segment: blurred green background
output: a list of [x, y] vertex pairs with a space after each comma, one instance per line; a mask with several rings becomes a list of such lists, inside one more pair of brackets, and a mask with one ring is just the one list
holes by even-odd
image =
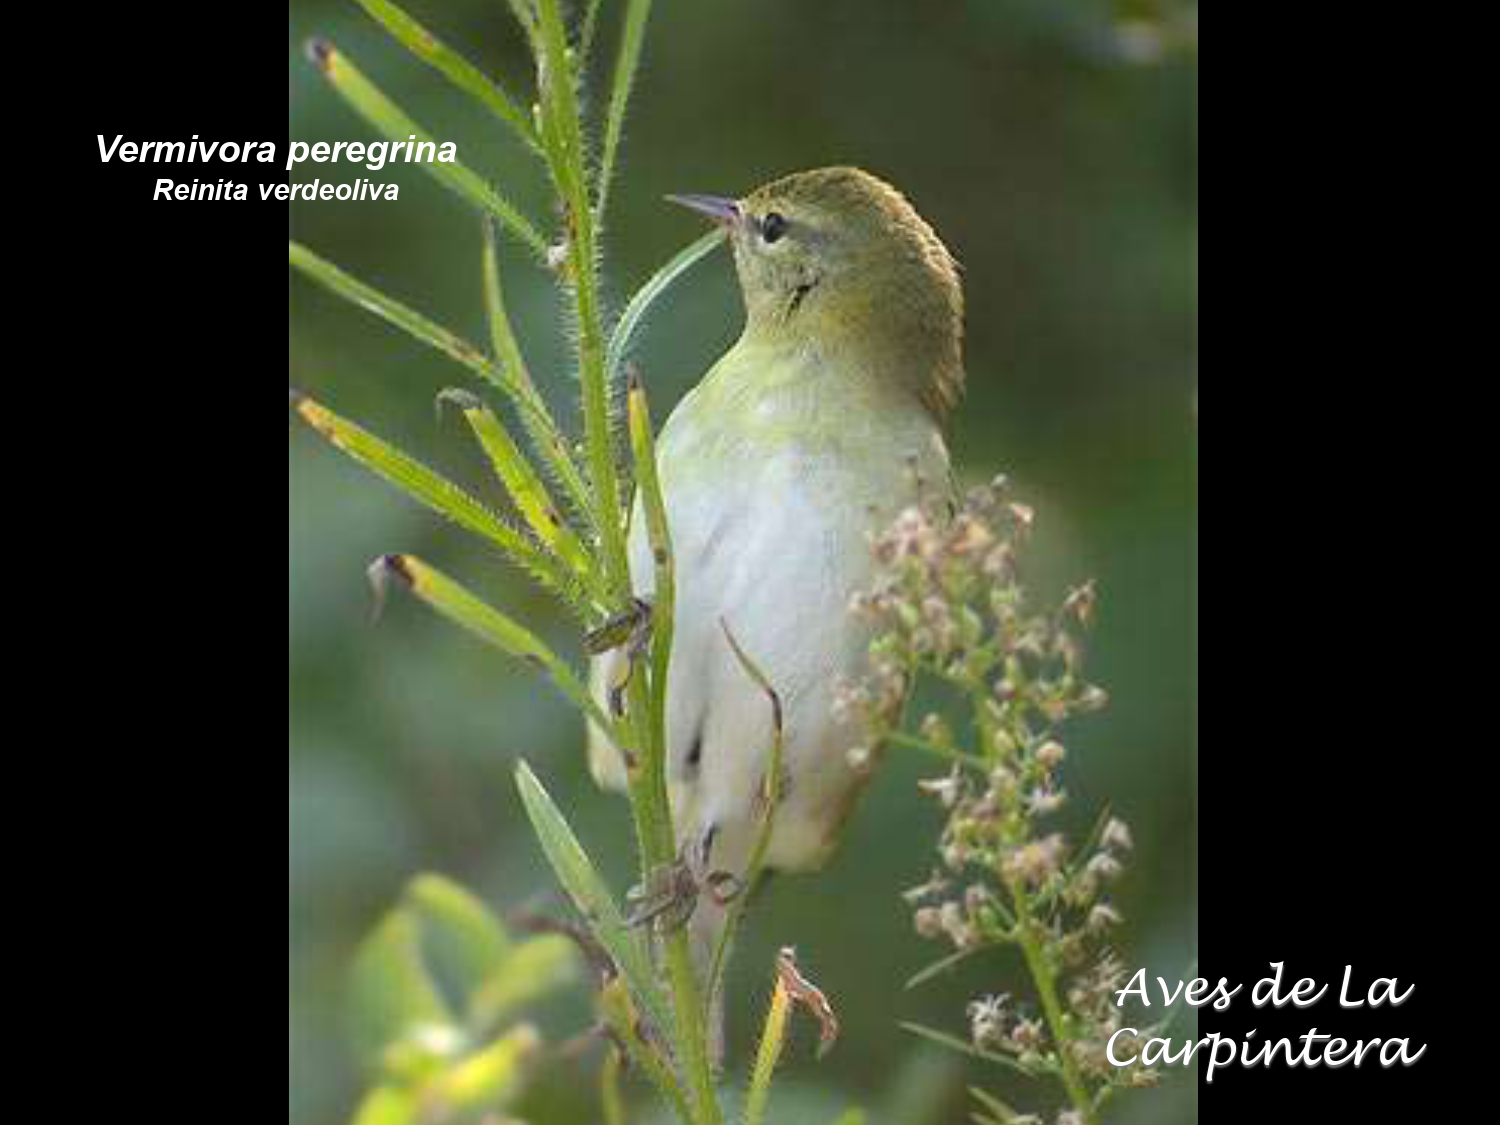
[[[1092, 575], [1104, 596], [1090, 665], [1115, 702], [1072, 732], [1071, 789], [1080, 821], [1106, 800], [1135, 827], [1139, 858], [1118, 899], [1130, 920], [1125, 961], [1175, 978], [1196, 953], [1197, 497], [1197, 79], [1195, 54], [1153, 30], [1163, 5], [1061, 0], [657, 2], [614, 198], [606, 268], [616, 303], [701, 228], [660, 198], [669, 190], [739, 194], [785, 171], [856, 162], [900, 185], [965, 264], [969, 390], [952, 442], [961, 471], [978, 479], [1004, 470], [1041, 513], [1032, 580], [1044, 595]], [[627, 809], [586, 780], [579, 720], [535, 679], [402, 599], [373, 629], [362, 568], [381, 551], [417, 551], [576, 652], [565, 621], [489, 555], [294, 426], [289, 444], [289, 1122], [322, 1125], [344, 1121], [362, 1084], [349, 1055], [342, 991], [352, 950], [414, 872], [440, 870], [474, 889], [494, 907], [563, 910], [514, 795], [511, 773], [518, 756], [533, 762], [619, 889], [630, 881]], [[902, 982], [943, 951], [916, 938], [898, 892], [928, 875], [938, 817], [914, 790], [923, 764], [893, 754], [826, 874], [773, 883], [732, 966], [731, 1052], [748, 1051], [775, 947], [791, 943], [843, 1013], [847, 1036], [822, 1064], [800, 1040], [772, 1106], [778, 1120], [815, 1122], [856, 1101], [881, 1125], [966, 1121], [964, 1083], [977, 1080], [1031, 1104], [1011, 1077], [919, 1047], [895, 1022], [912, 1019], [962, 1033], [967, 998], [1017, 987], [1016, 964], [998, 954], [913, 993]], [[294, 177], [398, 182], [400, 202], [294, 203], [292, 235], [362, 278], [475, 340], [482, 339], [477, 218], [414, 164], [372, 172], [346, 164], [301, 165]], [[288, 287], [290, 380], [492, 499], [496, 492], [462, 426], [434, 421], [433, 397], [465, 372], [295, 276]], [[303, 141], [372, 138], [302, 59], [307, 36], [329, 36], [394, 98], [535, 216], [547, 216], [546, 185], [505, 131], [394, 44], [350, 2], [293, 0], [289, 19], [290, 136]], [[700, 265], [648, 330], [638, 357], [660, 415], [737, 335], [741, 316], [727, 256]], [[418, 18], [517, 93], [531, 86], [522, 39], [499, 0], [408, 0]], [[539, 378], [562, 412], [570, 410], [560, 307], [548, 279], [508, 246], [511, 305]], [[594, 1125], [593, 1057], [549, 1065], [531, 1104], [538, 1125]], [[1166, 1090], [1124, 1099], [1120, 1120], [1166, 1124], [1197, 1120], [1194, 1076], [1174, 1072]], [[553, 1040], [581, 1031], [590, 1016], [583, 994], [540, 1014]], [[608, 76], [619, 6], [606, 3], [594, 92]]]

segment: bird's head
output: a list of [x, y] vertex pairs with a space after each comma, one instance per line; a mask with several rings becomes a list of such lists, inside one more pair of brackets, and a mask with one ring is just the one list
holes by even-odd
[[770, 183], [739, 199], [682, 194], [668, 198], [705, 214], [725, 227], [731, 241], [747, 313], [746, 336], [768, 342], [806, 346], [835, 356], [866, 377], [885, 380], [912, 391], [939, 421], [945, 421], [961, 396], [963, 296], [956, 263], [936, 234], [899, 191], [876, 177], [855, 168], [836, 167], [793, 174]]

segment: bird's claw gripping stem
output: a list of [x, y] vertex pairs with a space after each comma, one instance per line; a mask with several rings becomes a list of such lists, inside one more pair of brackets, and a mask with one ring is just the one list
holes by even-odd
[[686, 845], [675, 861], [652, 869], [645, 883], [627, 891], [627, 901], [632, 907], [626, 923], [633, 927], [653, 924], [658, 934], [669, 934], [686, 926], [695, 911], [701, 896], [706, 895], [718, 906], [726, 906], [744, 891], [743, 880], [729, 871], [711, 869], [709, 865], [714, 833], [711, 829], [696, 841]]

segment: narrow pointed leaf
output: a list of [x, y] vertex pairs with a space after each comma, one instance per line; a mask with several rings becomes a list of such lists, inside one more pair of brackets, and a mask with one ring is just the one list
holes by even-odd
[[554, 802], [525, 761], [516, 768], [517, 784], [529, 818], [552, 868], [595, 937], [611, 956], [638, 1003], [661, 1035], [674, 1026], [667, 1004], [658, 987], [656, 972], [639, 935], [628, 927], [609, 890]]
[[[556, 427], [523, 368], [494, 363], [472, 344], [417, 312], [359, 280], [301, 244], [289, 240], [289, 264], [335, 294], [363, 308], [466, 367], [486, 382], [506, 394], [515, 405], [524, 422], [538, 427], [538, 432], [556, 433]], [[553, 439], [566, 456], [566, 444], [560, 435]]]
[[675, 604], [675, 570], [672, 544], [664, 499], [659, 482], [653, 432], [645, 391], [638, 378], [632, 377], [627, 397], [627, 422], [639, 496], [654, 566], [654, 586], [652, 602], [653, 749], [664, 750], [666, 685], [674, 630]]
[[416, 1125], [419, 1110], [418, 1099], [415, 1093], [410, 1090], [392, 1085], [378, 1086], [364, 1097], [354, 1115], [351, 1125]]
[[619, 52], [616, 61], [608, 109], [603, 153], [598, 181], [596, 213], [602, 220], [607, 208], [608, 195], [623, 132], [624, 119], [640, 61], [645, 31], [651, 8], [651, 0], [629, 0], [626, 10]]
[[[310, 45], [309, 52], [314, 63], [344, 100], [385, 138], [403, 144], [414, 136], [417, 142], [436, 142], [434, 137], [421, 127], [363, 75], [345, 55], [327, 42], [319, 40]], [[533, 223], [511, 203], [492, 188], [485, 180], [461, 163], [434, 160], [420, 162], [422, 167], [451, 190], [482, 211], [494, 215], [509, 232], [540, 257], [546, 258], [547, 241]]]
[[1032, 1077], [1038, 1077], [1046, 1072], [1038, 1068], [1027, 1065], [1012, 1057], [974, 1047], [971, 1043], [952, 1035], [910, 1022], [904, 1022], [899, 1025], [906, 1031], [919, 1037], [963, 1054], [1012, 1069]]
[[474, 895], [450, 880], [434, 874], [422, 874], [407, 886], [402, 905], [420, 924], [424, 957], [440, 983], [449, 986], [454, 994], [465, 1000], [501, 969], [513, 952], [514, 947], [502, 924]]
[[556, 185], [568, 204], [587, 199], [583, 135], [577, 96], [575, 60], [568, 47], [567, 33], [559, 0], [539, 0], [537, 25], [541, 75], [542, 137]]
[[437, 513], [490, 542], [582, 616], [586, 614], [576, 581], [550, 556], [519, 531], [454, 484], [371, 433], [308, 398], [294, 394], [294, 407], [304, 420], [333, 445]]
[[590, 493], [567, 441], [537, 390], [507, 311], [499, 264], [499, 250], [493, 221], [485, 221], [482, 272], [484, 302], [495, 362], [515, 389], [515, 398], [530, 405], [519, 411], [522, 423], [551, 476], [566, 495], [575, 512], [591, 528], [596, 526]]
[[750, 1078], [743, 1119], [745, 1125], [763, 1125], [774, 1072], [783, 1052], [791, 1009], [791, 999], [784, 982], [778, 979], [762, 1031]]
[[624, 363], [636, 335], [655, 303], [683, 274], [717, 247], [724, 239], [723, 231], [715, 230], [701, 237], [681, 250], [651, 276], [645, 284], [632, 296], [611, 335], [607, 353], [607, 368], [611, 384], [617, 384]]
[[598, 17], [601, 4], [601, 0], [589, 0], [579, 38], [579, 56], [585, 66], [592, 53], [592, 48], [598, 25]]
[[479, 374], [488, 381], [500, 385], [501, 377], [479, 349], [421, 314], [367, 285], [301, 244], [289, 240], [289, 264], [327, 289], [376, 315]]
[[420, 560], [408, 555], [390, 555], [377, 560], [370, 573], [377, 582], [392, 578], [401, 582], [419, 599], [451, 621], [511, 656], [544, 671], [564, 695], [604, 731], [612, 731], [614, 726], [598, 706], [573, 669], [527, 628], [481, 600], [457, 583]]
[[530, 1024], [521, 1024], [449, 1068], [423, 1089], [424, 1103], [444, 1106], [466, 1120], [483, 1111], [504, 1110], [513, 1106], [525, 1089], [543, 1046], [539, 1033]]
[[566, 522], [528, 459], [511, 438], [497, 416], [476, 397], [466, 391], [445, 391], [440, 400], [452, 403], [461, 410], [497, 475], [538, 542], [557, 556], [585, 586], [595, 586], [595, 577], [592, 562], [579, 539]]
[[974, 1099], [980, 1103], [991, 1117], [987, 1119], [995, 1122], [999, 1125], [1006, 1125], [1019, 1119], [1020, 1116], [1017, 1111], [997, 1097], [980, 1088], [971, 1086], [968, 1091]]
[[530, 0], [506, 0], [515, 19], [533, 45], [533, 54], [536, 54], [535, 45], [537, 34], [536, 21]]
[[539, 142], [529, 114], [494, 81], [439, 40], [400, 7], [389, 0], [358, 0], [361, 6], [400, 43], [447, 78], [457, 87], [491, 111], [514, 130], [527, 145], [535, 149], [539, 148]]
[[403, 1043], [424, 1041], [437, 1042], [457, 1035], [454, 1017], [428, 970], [422, 954], [419, 925], [408, 913], [398, 910], [390, 913], [362, 944], [354, 960], [350, 977], [350, 997], [357, 1053], [368, 1068], [378, 1071]]
[[500, 964], [469, 999], [469, 1023], [476, 1029], [494, 1028], [533, 1003], [575, 982], [578, 976], [578, 952], [570, 939], [561, 935], [544, 935], [527, 939], [512, 948]]
[[903, 987], [909, 990], [915, 989], [949, 971], [976, 953], [978, 949], [966, 949], [946, 956], [932, 963], [909, 978]]

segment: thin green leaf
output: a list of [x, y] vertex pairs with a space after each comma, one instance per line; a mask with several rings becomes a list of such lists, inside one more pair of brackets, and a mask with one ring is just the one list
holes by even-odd
[[[325, 41], [315, 40], [310, 44], [309, 53], [314, 63], [340, 96], [384, 137], [394, 142], [406, 143], [414, 136], [417, 143], [435, 142], [435, 138], [420, 126], [365, 77], [344, 54]], [[460, 162], [422, 161], [422, 166], [447, 187], [482, 211], [493, 215], [516, 237], [540, 258], [546, 258], [547, 241], [532, 222], [477, 174]]]
[[617, 977], [604, 983], [598, 995], [597, 1006], [605, 1025], [610, 1028], [631, 1059], [648, 1078], [676, 1112], [677, 1120], [685, 1125], [695, 1125], [700, 1120], [688, 1104], [680, 1082], [659, 1048], [657, 1038], [645, 1039], [642, 1034], [644, 1023], [639, 1017], [639, 1008], [631, 998], [628, 986], [623, 979]]
[[899, 1025], [908, 1032], [955, 1051], [1014, 1070], [1033, 1078], [1039, 1077], [1047, 1072], [1043, 1069], [1025, 1064], [1012, 1057], [976, 1048], [973, 1044], [954, 1036], [915, 1023], [903, 1022]]
[[581, 583], [592, 590], [597, 598], [601, 596], [591, 558], [554, 503], [550, 494], [525, 455], [511, 438], [496, 415], [475, 396], [466, 391], [450, 390], [441, 394], [438, 401], [451, 403], [461, 410], [496, 473], [536, 540], [560, 559]]
[[480, 1032], [497, 1026], [529, 1005], [571, 984], [577, 979], [578, 967], [577, 950], [570, 938], [560, 935], [544, 935], [528, 939], [513, 947], [500, 964], [470, 997], [468, 1012], [470, 1027]]
[[690, 268], [705, 257], [723, 241], [724, 235], [721, 230], [714, 230], [685, 247], [654, 273], [631, 298], [615, 327], [608, 343], [606, 366], [611, 385], [617, 385], [625, 361], [637, 332], [657, 300]]
[[621, 1076], [625, 1066], [624, 1057], [620, 1049], [611, 1049], [606, 1052], [601, 1069], [600, 1082], [600, 1098], [605, 1125], [628, 1125], [623, 1091], [621, 1085]]
[[510, 400], [528, 433], [571, 492], [587, 497], [588, 493], [568, 451], [567, 444], [522, 363], [491, 361], [478, 348], [421, 314], [378, 291], [298, 243], [287, 242], [287, 262], [335, 295], [348, 300], [464, 366]]
[[310, 399], [293, 392], [293, 405], [302, 418], [332, 444], [427, 507], [486, 540], [549, 589], [582, 618], [588, 615], [577, 581], [559, 563], [523, 534], [451, 482], [372, 434]]
[[523, 761], [516, 769], [517, 784], [529, 818], [551, 866], [592, 933], [611, 956], [631, 990], [635, 1000], [660, 1034], [667, 1034], [673, 1023], [667, 1003], [657, 984], [656, 970], [639, 936], [628, 927], [611, 894], [563, 816], [529, 766]]
[[557, 188], [570, 206], [578, 200], [587, 198], [583, 134], [577, 96], [577, 74], [574, 57], [568, 47], [567, 34], [559, 0], [539, 0], [537, 25], [541, 76], [542, 138]]
[[866, 1125], [866, 1116], [862, 1110], [856, 1108], [849, 1110], [838, 1118], [832, 1125]]
[[506, 0], [515, 19], [527, 36], [528, 40], [532, 45], [534, 55], [538, 53], [536, 49], [537, 28], [533, 9], [530, 0]]
[[378, 592], [390, 578], [397, 578], [417, 597], [446, 618], [513, 657], [544, 671], [564, 695], [604, 731], [612, 733], [614, 726], [601, 710], [573, 669], [527, 628], [481, 600], [455, 582], [418, 559], [408, 555], [387, 555], [371, 566], [371, 576]]
[[592, 529], [597, 523], [592, 508], [592, 499], [567, 441], [537, 390], [507, 311], [499, 264], [498, 241], [493, 220], [485, 220], [482, 271], [484, 304], [495, 361], [515, 388], [515, 398], [529, 405], [519, 411], [523, 425], [553, 479], [566, 494], [577, 515]]
[[[627, 398], [627, 421], [638, 490], [654, 567], [654, 586], [652, 600], [652, 731], [651, 744], [653, 755], [664, 753], [666, 722], [666, 687], [675, 621], [675, 564], [664, 499], [659, 482], [652, 424], [644, 388], [632, 372]], [[658, 769], [660, 764], [653, 760], [647, 762], [647, 769]]]
[[378, 316], [422, 342], [448, 356], [498, 386], [502, 384], [501, 374], [476, 347], [415, 311], [362, 282], [301, 244], [288, 240], [289, 264], [334, 293]]
[[942, 958], [916, 973], [903, 986], [909, 990], [914, 989], [947, 972], [980, 951], [979, 947], [959, 951]]
[[424, 1104], [442, 1106], [466, 1119], [483, 1111], [504, 1110], [512, 1107], [524, 1091], [536, 1062], [541, 1056], [543, 1044], [539, 1034], [530, 1024], [521, 1024], [451, 1067], [425, 1086], [422, 1092]]
[[352, 1120], [352, 1125], [412, 1125], [416, 1122], [419, 1109], [417, 1097], [412, 1091], [392, 1086], [379, 1086], [374, 1089], [362, 1100]]
[[1068, 867], [1069, 872], [1081, 870], [1093, 857], [1093, 853], [1099, 846], [1109, 822], [1112, 818], [1112, 806], [1106, 801], [1097, 815], [1089, 832], [1075, 852], [1072, 860]]
[[969, 1090], [970, 1095], [983, 1106], [988, 1113], [994, 1116], [990, 1119], [997, 1125], [1006, 1125], [1017, 1120], [1019, 1116], [1017, 1111], [997, 1097], [980, 1088], [971, 1086]]
[[588, 0], [588, 4], [580, 35], [579, 56], [582, 61], [581, 66], [586, 65], [587, 61], [591, 56], [593, 43], [597, 31], [599, 10], [601, 6], [600, 0]]
[[952, 746], [944, 746], [896, 729], [885, 734], [884, 739], [892, 745], [916, 750], [950, 763], [956, 763], [983, 771], [988, 769], [987, 763], [980, 757]]
[[498, 241], [494, 221], [487, 219], [483, 225], [482, 285], [487, 324], [494, 356], [497, 363], [510, 372], [517, 385], [525, 389], [530, 397], [539, 398], [516, 333], [507, 310], [499, 265]]
[[[353, 962], [350, 977], [350, 997], [357, 1054], [370, 1070], [388, 1069], [393, 1060], [400, 1062], [407, 1078], [415, 1071], [429, 1070], [439, 1062], [437, 1053], [444, 1042], [458, 1046], [458, 1033], [455, 1020], [431, 975], [422, 954], [419, 924], [410, 914], [400, 910], [390, 913], [362, 944]], [[419, 1050], [424, 1043], [431, 1049]]]
[[785, 984], [778, 976], [753, 1064], [746, 1099], [743, 1118], [744, 1125], [762, 1125], [765, 1118], [773, 1074], [783, 1051], [792, 1003]]
[[457, 87], [491, 111], [514, 130], [527, 145], [539, 151], [540, 143], [529, 114], [496, 83], [472, 64], [445, 45], [401, 8], [388, 0], [357, 0], [360, 5], [400, 43], [447, 78]]
[[598, 180], [595, 212], [601, 224], [607, 209], [608, 194], [617, 159], [626, 111], [638, 68], [647, 24], [651, 8], [651, 0], [628, 0], [619, 52], [616, 61], [608, 109], [602, 160]]
[[502, 924], [479, 899], [452, 881], [434, 874], [423, 874], [412, 880], [405, 891], [402, 909], [410, 913], [420, 925], [423, 956], [439, 983], [449, 985], [459, 1001], [467, 1004], [468, 998], [505, 965], [513, 952], [512, 943]]

